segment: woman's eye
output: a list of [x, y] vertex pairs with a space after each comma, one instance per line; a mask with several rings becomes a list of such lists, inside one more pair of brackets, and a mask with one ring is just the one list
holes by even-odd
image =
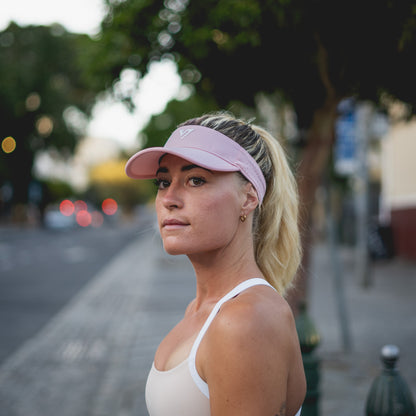
[[205, 183], [205, 180], [202, 178], [197, 177], [193, 177], [189, 179], [189, 183], [190, 182], [192, 186], [200, 186]]
[[167, 188], [169, 185], [170, 184], [168, 180], [160, 179], [155, 179], [154, 182], [155, 185], [158, 190], [161, 190]]

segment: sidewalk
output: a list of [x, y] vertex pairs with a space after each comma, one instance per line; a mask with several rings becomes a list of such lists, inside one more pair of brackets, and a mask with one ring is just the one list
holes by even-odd
[[365, 289], [354, 273], [355, 266], [354, 253], [351, 248], [343, 248], [339, 251], [349, 328], [352, 344], [350, 352], [345, 352], [335, 296], [334, 284], [327, 245], [314, 246], [312, 261], [312, 271], [309, 284], [310, 307], [309, 312], [321, 336], [321, 343], [316, 352], [321, 361], [321, 387], [320, 416], [336, 415], [340, 416], [365, 415], [365, 403], [372, 381], [381, 372], [380, 349], [387, 344], [396, 344], [400, 349], [398, 367], [409, 386], [415, 402], [416, 398], [416, 311], [415, 303], [416, 287], [416, 263], [398, 259], [373, 264], [371, 274], [371, 286]]
[[[145, 416], [144, 387], [155, 349], [163, 336], [182, 316], [185, 306], [193, 298], [195, 285], [191, 266], [185, 257], [170, 257], [163, 252], [159, 236], [152, 230], [147, 230], [104, 268], [47, 326], [6, 361], [0, 369], [0, 416]], [[317, 351], [322, 360], [321, 401], [321, 416], [363, 415], [365, 399], [370, 385], [380, 368], [378, 357], [380, 348], [387, 343], [396, 343], [403, 353], [399, 365], [415, 397], [416, 389], [416, 319], [414, 303], [416, 284], [415, 265], [396, 261], [384, 266], [377, 266], [374, 273], [374, 286], [364, 291], [350, 274], [352, 259], [349, 251], [342, 252], [347, 303], [350, 314], [353, 343], [353, 352], [344, 354], [338, 329], [328, 257], [324, 245], [314, 249], [312, 278], [310, 284], [310, 313], [324, 340]]]

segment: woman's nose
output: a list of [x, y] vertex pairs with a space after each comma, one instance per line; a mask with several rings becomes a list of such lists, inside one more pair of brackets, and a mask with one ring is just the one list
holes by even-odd
[[179, 185], [172, 182], [168, 188], [163, 192], [163, 204], [167, 209], [178, 208], [182, 207], [183, 206], [183, 202], [182, 193]]

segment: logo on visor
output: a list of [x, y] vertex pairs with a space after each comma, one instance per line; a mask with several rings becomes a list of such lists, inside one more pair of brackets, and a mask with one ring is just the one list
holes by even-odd
[[193, 128], [189, 128], [187, 129], [181, 129], [179, 130], [180, 136], [181, 140], [182, 139], [189, 135], [194, 129]]

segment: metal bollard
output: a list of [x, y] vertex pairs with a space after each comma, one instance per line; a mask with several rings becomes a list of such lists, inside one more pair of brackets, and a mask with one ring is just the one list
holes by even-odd
[[383, 369], [381, 373], [373, 382], [366, 403], [366, 416], [415, 416], [415, 409], [411, 393], [407, 384], [400, 374], [396, 367], [396, 363], [399, 357], [399, 348], [394, 345], [385, 345], [381, 351], [381, 360], [383, 364]]
[[299, 309], [299, 313], [296, 319], [296, 327], [299, 339], [307, 384], [307, 390], [305, 399], [302, 408], [302, 416], [319, 416], [319, 400], [320, 362], [314, 353], [315, 348], [319, 345], [320, 337], [311, 319], [307, 314], [306, 305], [302, 304]]

